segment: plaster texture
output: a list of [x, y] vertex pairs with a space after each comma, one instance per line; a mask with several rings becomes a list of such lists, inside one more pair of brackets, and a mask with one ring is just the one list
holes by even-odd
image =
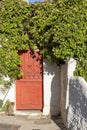
[[82, 78], [80, 77], [76, 78], [74, 77], [70, 79], [69, 86], [69, 92], [68, 90], [69, 96], [69, 102], [67, 110], [67, 121], [68, 129], [71, 130], [87, 130], [87, 82]]
[[43, 67], [44, 71], [43, 69], [44, 73], [43, 71], [43, 83], [44, 89], [43, 87], [44, 95], [44, 103], [43, 114], [46, 115], [58, 115], [60, 112], [60, 90], [61, 92], [60, 87], [60, 68], [56, 66], [58, 65], [54, 64], [53, 64], [49, 62], [46, 60], [44, 60]]
[[61, 74], [60, 72], [61, 80], [61, 114], [64, 125], [66, 126], [68, 130], [87, 130], [87, 82], [81, 77], [74, 77], [73, 74], [74, 70], [75, 72], [76, 65], [76, 61], [72, 58], [68, 60], [65, 64], [61, 66]]
[[65, 62], [66, 63], [62, 65], [60, 69], [60, 79], [61, 93], [61, 102], [60, 100], [61, 104], [61, 114], [64, 125], [67, 127], [67, 115], [66, 110], [68, 106], [68, 102], [69, 94], [68, 95], [69, 87], [69, 83], [70, 79], [73, 75], [74, 70], [75, 72], [76, 65], [76, 61], [72, 58], [71, 58]]

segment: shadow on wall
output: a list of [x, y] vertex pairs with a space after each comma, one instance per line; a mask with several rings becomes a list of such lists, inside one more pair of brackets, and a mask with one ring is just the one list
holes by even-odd
[[67, 111], [68, 119], [67, 117], [68, 125], [69, 130], [87, 130], [87, 84], [84, 79], [79, 77], [80, 78], [73, 78], [70, 80], [69, 87], [69, 106]]
[[44, 83], [48, 86], [46, 87], [49, 87], [47, 94], [49, 94], [48, 98], [50, 107], [50, 114], [53, 115], [58, 115], [60, 112], [60, 71], [59, 67], [55, 64], [53, 64], [47, 61], [45, 61], [44, 70], [45, 82], [47, 83]]

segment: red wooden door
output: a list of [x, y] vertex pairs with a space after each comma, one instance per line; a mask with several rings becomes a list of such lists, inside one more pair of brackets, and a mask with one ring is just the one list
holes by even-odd
[[28, 50], [30, 51], [22, 52], [19, 54], [22, 60], [21, 70], [22, 70], [24, 74], [22, 79], [18, 80], [17, 79], [16, 86], [16, 109], [42, 109], [42, 56], [37, 52], [32, 51], [34, 50]]

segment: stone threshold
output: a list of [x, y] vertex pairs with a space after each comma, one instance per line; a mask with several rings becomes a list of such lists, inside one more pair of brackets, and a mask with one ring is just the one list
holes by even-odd
[[[43, 113], [39, 110], [16, 110], [18, 111], [14, 111], [14, 115], [12, 116], [25, 117], [27, 119], [31, 120], [44, 119], [42, 120], [46, 119], [50, 119], [50, 116], [48, 115], [43, 115]], [[5, 112], [0, 112], [1, 117], [2, 116], [6, 115]], [[10, 115], [9, 114], [9, 116], [10, 116]]]

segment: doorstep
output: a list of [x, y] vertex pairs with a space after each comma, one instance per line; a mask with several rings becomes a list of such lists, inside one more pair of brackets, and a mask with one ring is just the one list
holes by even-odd
[[17, 116], [26, 116], [26, 118], [31, 120], [32, 118], [32, 120], [35, 119], [41, 119], [43, 117], [43, 113], [39, 110], [18, 110], [14, 112], [14, 115]]
[[[51, 117], [49, 115], [45, 115], [39, 110], [18, 110], [14, 111], [14, 116], [25, 117], [27, 117], [25, 118], [30, 120], [33, 119], [31, 120], [35, 119], [33, 120], [38, 119], [49, 119]], [[0, 112], [1, 117], [2, 116], [6, 115], [5, 112]]]

